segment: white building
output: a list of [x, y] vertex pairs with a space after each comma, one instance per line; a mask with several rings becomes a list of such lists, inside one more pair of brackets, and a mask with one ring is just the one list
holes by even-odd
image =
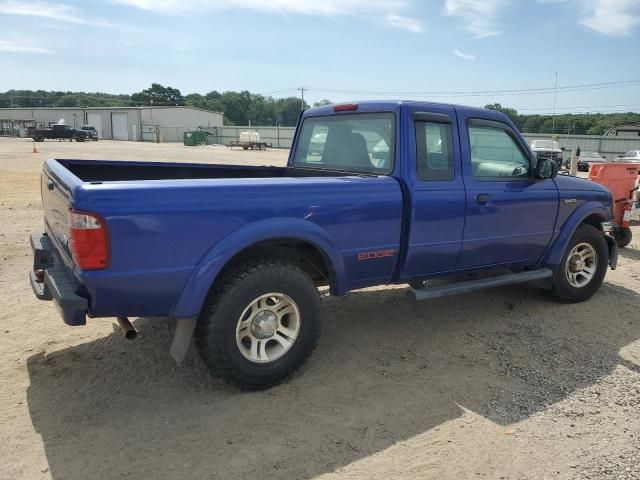
[[223, 115], [217, 112], [182, 106], [156, 106], [152, 107], [89, 107], [85, 108], [67, 107], [7, 108], [0, 108], [0, 123], [13, 124], [18, 121], [22, 124], [29, 123], [37, 127], [47, 127], [61, 121], [76, 128], [86, 125], [93, 125], [98, 132], [100, 138], [117, 140], [173, 142], [182, 142], [184, 131], [192, 131], [200, 128], [211, 131], [223, 125]]

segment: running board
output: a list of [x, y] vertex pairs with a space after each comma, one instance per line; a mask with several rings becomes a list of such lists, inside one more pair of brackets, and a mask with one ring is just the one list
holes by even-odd
[[410, 288], [407, 292], [408, 297], [416, 301], [438, 298], [451, 295], [470, 292], [483, 289], [526, 282], [548, 278], [553, 276], [553, 270], [546, 268], [541, 269], [512, 273], [486, 278], [429, 288], [419, 289]]

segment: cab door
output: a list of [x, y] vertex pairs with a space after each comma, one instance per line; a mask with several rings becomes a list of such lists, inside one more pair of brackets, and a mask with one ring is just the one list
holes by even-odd
[[403, 116], [405, 137], [403, 144], [404, 151], [403, 176], [406, 180], [408, 189], [408, 216], [405, 233], [406, 243], [406, 254], [401, 276], [406, 279], [424, 277], [432, 274], [454, 270], [461, 250], [465, 217], [465, 190], [462, 178], [456, 114], [453, 107], [441, 105], [416, 105], [408, 104], [403, 107], [408, 110]]
[[477, 110], [462, 112], [458, 111], [458, 125], [461, 132], [460, 140], [463, 162], [463, 172], [466, 191], [466, 217], [462, 249], [458, 265], [460, 269], [514, 263], [534, 264], [540, 258], [552, 237], [558, 211], [559, 199], [557, 188], [553, 179], [536, 179], [530, 153], [522, 138], [510, 124], [504, 122], [502, 116], [487, 114], [487, 118], [473, 118]]

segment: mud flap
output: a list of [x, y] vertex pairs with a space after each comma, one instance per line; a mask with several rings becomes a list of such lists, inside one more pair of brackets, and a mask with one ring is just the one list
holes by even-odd
[[615, 240], [612, 236], [608, 235], [604, 235], [608, 245], [609, 249], [609, 265], [611, 270], [615, 270], [617, 266], [618, 256], [618, 248], [617, 244]]
[[170, 350], [171, 355], [178, 365], [181, 365], [190, 347], [197, 321], [197, 318], [188, 318], [186, 319], [179, 319], [175, 321], [175, 330]]

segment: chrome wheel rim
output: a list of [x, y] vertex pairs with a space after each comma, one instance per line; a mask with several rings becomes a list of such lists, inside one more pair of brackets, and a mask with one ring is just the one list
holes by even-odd
[[237, 346], [244, 357], [255, 363], [265, 363], [272, 362], [282, 357], [292, 348], [300, 332], [301, 318], [298, 306], [291, 298], [282, 293], [268, 293], [255, 299], [245, 308], [237, 322], [236, 335]]
[[586, 286], [593, 278], [596, 272], [597, 266], [597, 254], [593, 246], [587, 243], [579, 243], [572, 249], [567, 257], [565, 269], [567, 279], [571, 286], [578, 288]]

